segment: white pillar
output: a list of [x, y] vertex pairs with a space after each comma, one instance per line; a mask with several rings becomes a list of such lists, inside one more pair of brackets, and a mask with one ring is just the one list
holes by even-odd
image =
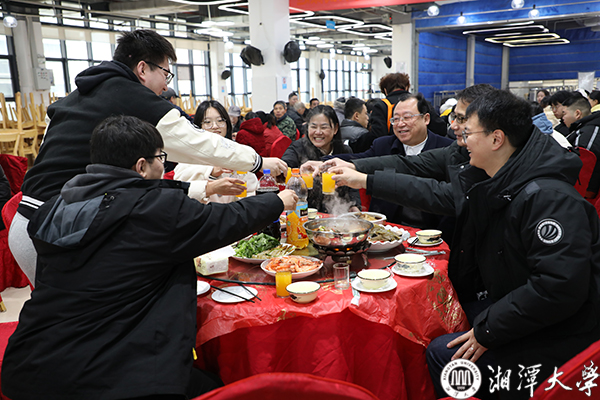
[[[387, 71], [392, 72], [397, 72], [411, 74], [413, 70], [413, 53], [414, 45], [413, 47], [414, 29], [413, 24], [409, 22], [409, 23], [396, 24], [392, 25], [393, 32], [392, 33], [392, 67]], [[411, 82], [413, 77], [411, 75]]]
[[319, 76], [321, 69], [321, 53], [313, 49], [312, 48], [309, 52], [308, 66], [309, 70], [309, 74], [310, 98], [305, 100], [306, 104], [312, 97], [319, 99], [321, 103], [323, 100], [322, 83]]
[[226, 81], [221, 78], [221, 74], [225, 69], [225, 53], [224, 42], [220, 41], [210, 41], [210, 54], [211, 66], [210, 70], [211, 76], [211, 90], [213, 99], [218, 101], [225, 106], [225, 99], [227, 96]]
[[466, 64], [466, 80], [465, 87], [469, 87], [475, 84], [474, 76], [475, 74], [475, 53], [476, 41], [474, 35], [469, 35], [467, 39], [467, 52], [466, 57], [467, 55]]
[[265, 64], [261, 66], [252, 66], [252, 102], [254, 110], [263, 110], [267, 112], [271, 110], [273, 103], [277, 100], [287, 101], [288, 94], [296, 88], [291, 88], [291, 70], [289, 64], [285, 64], [282, 56], [283, 48], [290, 38], [289, 9], [289, 0], [249, 0], [249, 20], [251, 45], [261, 50]]
[[[47, 89], [42, 89], [38, 90], [38, 86], [47, 83], [49, 89], [49, 82], [42, 81], [36, 85], [36, 75], [40, 69], [44, 69], [45, 65], [45, 59], [43, 49], [41, 26], [39, 19], [31, 17], [19, 18], [17, 27], [13, 28], [13, 37], [15, 45], [15, 50], [16, 62], [18, 66], [20, 91], [23, 97], [32, 92], [36, 95], [36, 102], [41, 102], [42, 96], [48, 93]], [[30, 98], [27, 97], [27, 103]]]
[[509, 70], [510, 52], [510, 48], [506, 46], [503, 46], [502, 57], [501, 81], [501, 89], [505, 90], [509, 88]]

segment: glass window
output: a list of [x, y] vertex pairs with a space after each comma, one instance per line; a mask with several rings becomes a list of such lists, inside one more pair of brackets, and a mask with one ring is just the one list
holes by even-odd
[[87, 44], [85, 41], [81, 41], [65, 40], [66, 54], [67, 58], [74, 59], [89, 59], [87, 48]]
[[64, 77], [63, 63], [60, 61], [46, 61], [46, 68], [47, 68], [53, 71], [53, 77], [54, 83], [51, 87], [50, 91], [59, 97], [64, 97], [66, 93], [66, 89]]
[[236, 94], [244, 94], [245, 92], [245, 88], [244, 83], [245, 81], [244, 76], [244, 72], [243, 68], [233, 68], [233, 72], [234, 92]]
[[194, 64], [206, 64], [205, 60], [204, 51], [197, 50], [193, 50], [192, 53], [192, 60]]
[[98, 60], [102, 61], [107, 60], [112, 60], [112, 49], [110, 43], [93, 42], [91, 43], [92, 51], [92, 60]]
[[2, 35], [0, 35], [0, 55], [8, 55], [8, 49], [7, 45], [6, 36]]
[[98, 29], [109, 30], [110, 28], [109, 20], [108, 19], [104, 19], [98, 18], [99, 19], [91, 20], [89, 21], [90, 28], [94, 28]]
[[190, 64], [189, 51], [188, 49], [176, 49], [177, 63], [178, 64]]
[[4, 93], [5, 97], [11, 98], [15, 96], [14, 95], [12, 84], [10, 65], [8, 59], [0, 59], [0, 92]]
[[[83, 27], [85, 25], [82, 13], [82, 11], [66, 10], [62, 10], [63, 24], [67, 25]], [[63, 0], [62, 4], [63, 6], [75, 9], [81, 9], [81, 5], [79, 3], [65, 2]]]
[[58, 22], [57, 18], [55, 17], [55, 13], [53, 9], [40, 8], [39, 11], [40, 18], [40, 22], [43, 23], [57, 24]]
[[131, 23], [130, 21], [116, 20], [117, 19], [113, 20], [113, 26], [115, 30], [120, 31], [130, 31], [131, 29]]
[[61, 51], [60, 40], [56, 39], [43, 39], [44, 55], [48, 58], [62, 58], [63, 56]]
[[207, 90], [207, 73], [206, 75], [207, 69], [203, 66], [193, 66], [194, 74], [194, 79], [195, 93], [196, 95], [201, 94], [201, 95], [209, 93], [209, 90]]
[[67, 63], [68, 71], [70, 82], [70, 92], [76, 89], [75, 81], [75, 77], [81, 72], [89, 67], [89, 61], [80, 61], [68, 60]]

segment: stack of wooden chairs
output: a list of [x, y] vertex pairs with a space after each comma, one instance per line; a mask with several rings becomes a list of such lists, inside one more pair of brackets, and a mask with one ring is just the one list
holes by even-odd
[[[4, 94], [0, 93], [1, 120], [0, 123], [0, 153], [28, 157], [32, 164], [37, 156], [42, 139], [46, 129], [46, 124], [45, 119], [47, 106], [42, 96], [40, 103], [35, 102], [34, 92], [29, 94], [29, 102], [27, 102], [27, 96], [23, 96], [19, 91], [15, 95], [15, 105], [9, 107], [6, 101]], [[48, 97], [48, 103], [50, 104], [58, 99], [52, 93]]]

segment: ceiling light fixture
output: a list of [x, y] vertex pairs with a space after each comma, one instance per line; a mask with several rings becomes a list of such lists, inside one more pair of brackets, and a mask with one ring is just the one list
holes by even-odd
[[521, 9], [524, 5], [524, 0], [512, 0], [511, 5], [512, 8], [515, 9]]
[[13, 28], [17, 27], [18, 23], [17, 18], [10, 14], [5, 14], [4, 18], [3, 19], [3, 25], [8, 28]]
[[433, 17], [439, 15], [440, 10], [438, 6], [434, 4], [427, 9], [427, 12], [428, 16]]
[[466, 17], [464, 17], [463, 12], [461, 12], [459, 17], [457, 19], [457, 23], [462, 25], [463, 24], [466, 22]]
[[538, 9], [536, 9], [536, 5], [534, 3], [532, 10], [529, 11], [528, 16], [531, 18], [538, 18], [540, 14]]

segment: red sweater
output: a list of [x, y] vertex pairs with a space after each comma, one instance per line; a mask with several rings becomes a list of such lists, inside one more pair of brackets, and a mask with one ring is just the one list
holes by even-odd
[[270, 144], [267, 150], [265, 144], [265, 136], [264, 134], [265, 128], [259, 118], [253, 118], [242, 123], [236, 137], [236, 142], [252, 147], [261, 157], [269, 157], [270, 153]]

